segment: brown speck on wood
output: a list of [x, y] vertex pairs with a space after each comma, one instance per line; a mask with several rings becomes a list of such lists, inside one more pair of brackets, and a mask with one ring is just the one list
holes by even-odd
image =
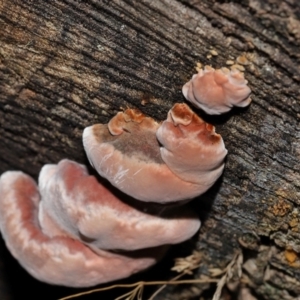
[[286, 249], [284, 253], [285, 255], [286, 260], [291, 264], [295, 262], [298, 258], [298, 255], [294, 250], [290, 249]]
[[277, 216], [281, 216], [281, 217], [287, 214], [291, 209], [291, 205], [284, 200], [283, 199], [279, 199], [279, 201], [273, 206], [271, 210], [274, 215]]

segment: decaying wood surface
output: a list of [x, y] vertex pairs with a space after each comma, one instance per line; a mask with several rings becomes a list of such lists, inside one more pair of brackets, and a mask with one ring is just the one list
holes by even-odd
[[[243, 282], [258, 299], [295, 299], [300, 293], [300, 118], [300, 2], [296, 0], [255, 0], [233, 1], [187, 0], [148, 0], [76, 1], [68, 0], [42, 1], [0, 0], [0, 173], [13, 169], [22, 170], [36, 178], [42, 165], [57, 162], [64, 157], [87, 164], [81, 141], [82, 128], [95, 123], [106, 122], [117, 112], [128, 107], [134, 107], [159, 120], [163, 120], [173, 103], [184, 101], [180, 88], [194, 73], [197, 62], [219, 68], [241, 56], [246, 59], [245, 75], [253, 92], [250, 109], [237, 110], [222, 117], [206, 117], [223, 137], [229, 152], [223, 177], [208, 193], [193, 202], [204, 223], [194, 246], [202, 255], [202, 264], [197, 273], [209, 276], [211, 268], [224, 268], [239, 250], [244, 254]], [[2, 241], [0, 251], [1, 299], [19, 299], [20, 295], [53, 299], [75, 291], [40, 284], [25, 273], [9, 255]], [[204, 285], [168, 289], [156, 299], [199, 299]], [[171, 271], [164, 270], [165, 279], [174, 275]], [[203, 299], [212, 299], [207, 291]], [[145, 274], [139, 274], [138, 280], [144, 279]], [[42, 285], [43, 295], [36, 290]], [[165, 269], [162, 263], [157, 270]]]

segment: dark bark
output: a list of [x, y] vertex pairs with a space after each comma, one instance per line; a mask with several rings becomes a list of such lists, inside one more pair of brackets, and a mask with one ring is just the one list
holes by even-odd
[[[16, 1], [0, 0], [0, 173], [13, 169], [22, 170], [36, 178], [42, 165], [68, 158], [87, 164], [81, 141], [82, 128], [95, 123], [105, 123], [117, 112], [127, 107], [134, 107], [159, 120], [163, 120], [173, 103], [184, 101], [180, 88], [194, 74], [196, 62], [217, 67], [225, 66], [226, 61], [245, 53], [251, 62], [246, 68], [245, 75], [253, 92], [250, 109], [237, 110], [220, 117], [206, 117], [223, 137], [229, 152], [223, 177], [209, 192], [193, 202], [204, 223], [195, 246], [203, 253], [203, 264], [197, 273], [208, 274], [208, 268], [223, 268], [238, 250], [243, 249], [245, 264], [244, 272], [249, 278], [249, 285], [260, 299], [293, 299], [300, 294], [300, 261], [297, 256], [300, 251], [300, 225], [299, 221], [300, 197], [300, 88], [300, 2], [296, 0], [248, 0], [242, 1], [150, 0], [76, 1], [68, 0], [46, 1]], [[34, 299], [38, 283], [23, 272], [12, 259], [1, 243], [1, 269], [3, 286], [7, 287], [0, 299], [19, 299], [17, 288]], [[201, 288], [193, 289], [168, 289], [163, 299], [193, 299], [201, 293]], [[71, 291], [42, 285], [45, 290], [44, 298], [52, 291], [51, 300]], [[214, 49], [218, 55], [207, 58]], [[189, 291], [190, 297], [182, 296]], [[141, 273], [137, 278], [145, 279]]]

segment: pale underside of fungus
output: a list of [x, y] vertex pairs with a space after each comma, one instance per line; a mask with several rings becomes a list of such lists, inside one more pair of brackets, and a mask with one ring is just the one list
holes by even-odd
[[230, 70], [226, 68], [216, 69], [205, 65], [204, 69], [200, 69], [198, 73], [193, 75], [191, 80], [184, 85], [182, 89], [183, 94], [186, 99], [191, 102], [194, 106], [203, 110], [209, 114], [221, 114], [229, 111], [233, 106], [244, 107], [250, 104], [251, 100], [250, 95], [251, 91], [247, 84], [248, 83], [245, 79], [243, 73], [236, 69]]
[[53, 230], [53, 225], [48, 221], [49, 217], [66, 235], [82, 241], [96, 252], [100, 249], [109, 250], [136, 250], [168, 244], [175, 244], [188, 239], [196, 233], [201, 225], [197, 215], [186, 206], [178, 208], [167, 209], [163, 207], [158, 215], [146, 213], [131, 206], [122, 201], [94, 177], [89, 175], [86, 167], [69, 160], [63, 160], [57, 165], [45, 165], [40, 172], [39, 181], [39, 188], [42, 200], [40, 204], [40, 216], [39, 220], [43, 231], [49, 236], [57, 234], [57, 229]]
[[220, 176], [224, 167], [224, 159], [227, 153], [221, 136], [216, 134], [213, 126], [206, 123], [200, 118], [185, 104], [175, 104], [168, 114], [168, 119], [160, 125], [150, 118], [145, 116], [136, 110], [128, 109], [123, 113], [119, 113], [107, 124], [96, 124], [85, 129], [83, 135], [83, 144], [90, 162], [100, 175], [105, 178], [113, 185], [123, 192], [141, 201], [165, 203], [192, 199], [208, 190]]
[[32, 276], [42, 281], [53, 284], [70, 286], [75, 287], [85, 287], [122, 278], [127, 277], [152, 265], [163, 255], [166, 249], [164, 246], [147, 250], [129, 255], [115, 253], [99, 249], [96, 253], [79, 241], [68, 236], [64, 235], [55, 235], [51, 237], [42, 232], [38, 219], [38, 214], [40, 197], [37, 186], [33, 179], [24, 173], [16, 171], [7, 171], [0, 177], [0, 226], [2, 235], [10, 252]]

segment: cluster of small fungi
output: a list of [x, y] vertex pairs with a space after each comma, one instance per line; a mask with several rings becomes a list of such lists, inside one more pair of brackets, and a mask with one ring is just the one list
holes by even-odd
[[[169, 112], [166, 120], [160, 124], [135, 109], [128, 109], [124, 112], [120, 112], [106, 124], [97, 124], [85, 129], [83, 133], [83, 142], [89, 161], [101, 177], [90, 175], [88, 170], [84, 165], [65, 159], [55, 165], [50, 164], [43, 167], [40, 173], [37, 185], [31, 177], [19, 171], [7, 171], [0, 177], [0, 226], [2, 235], [10, 252], [33, 277], [48, 283], [76, 287], [86, 287], [127, 277], [154, 264], [164, 255], [169, 245], [179, 243], [188, 239], [196, 233], [200, 226], [200, 221], [197, 216], [185, 203], [208, 190], [212, 186], [222, 173], [227, 152], [221, 136], [215, 132], [215, 128], [201, 119], [185, 104], [175, 104]], [[250, 102], [250, 90], [241, 72], [224, 68], [216, 70], [210, 67], [206, 67], [183, 86], [184, 97], [195, 106], [211, 114], [224, 113], [234, 106], [247, 106]]]

